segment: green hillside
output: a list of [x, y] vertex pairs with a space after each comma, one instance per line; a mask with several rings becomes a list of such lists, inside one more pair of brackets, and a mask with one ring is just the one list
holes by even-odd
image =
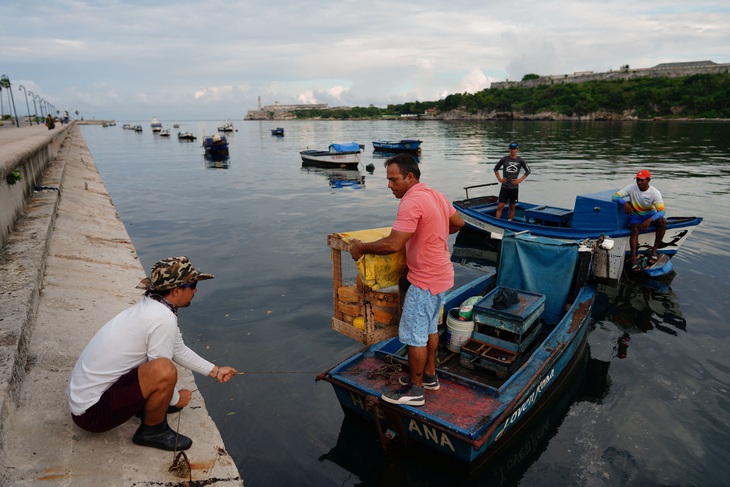
[[639, 119], [666, 118], [730, 118], [730, 73], [719, 74], [701, 74], [683, 77], [646, 77], [617, 81], [595, 81], [546, 85], [531, 88], [513, 87], [502, 89], [486, 89], [473, 94], [452, 94], [442, 100], [429, 102], [412, 102], [389, 106], [383, 109], [377, 107], [302, 111], [296, 112], [298, 118], [321, 118], [346, 119], [399, 117], [403, 115], [423, 115], [426, 109], [438, 108], [441, 115], [457, 109], [465, 110], [467, 114], [494, 112], [494, 118], [529, 118], [530, 114], [551, 113], [568, 117], [579, 117], [599, 113], [608, 113], [622, 116], [628, 114]]

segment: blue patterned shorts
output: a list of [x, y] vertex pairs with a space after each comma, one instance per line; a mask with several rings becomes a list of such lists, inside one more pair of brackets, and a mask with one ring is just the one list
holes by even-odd
[[426, 346], [429, 334], [436, 333], [441, 309], [444, 303], [446, 291], [433, 296], [430, 291], [421, 289], [412, 284], [406, 293], [399, 325], [399, 340], [406, 345], [420, 347]]

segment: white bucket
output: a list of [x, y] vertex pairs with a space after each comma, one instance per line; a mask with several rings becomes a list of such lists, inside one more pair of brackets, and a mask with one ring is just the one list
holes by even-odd
[[461, 346], [470, 338], [474, 328], [474, 321], [464, 321], [459, 319], [459, 308], [453, 308], [448, 312], [447, 319], [447, 323], [446, 340], [447, 348], [453, 352], [460, 352]]

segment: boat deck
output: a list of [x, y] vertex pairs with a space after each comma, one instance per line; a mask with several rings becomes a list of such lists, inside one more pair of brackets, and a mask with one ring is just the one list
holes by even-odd
[[[477, 385], [471, 386], [456, 381], [445, 375], [439, 374], [441, 388], [437, 391], [426, 391], [426, 404], [418, 408], [419, 412], [439, 419], [467, 432], [475, 431], [486, 422], [502, 403], [498, 398], [491, 394], [484, 388], [480, 389]], [[350, 368], [337, 374], [356, 384], [358, 388], [373, 391], [378, 397], [381, 393], [399, 387], [398, 378], [409, 373], [406, 369], [396, 373], [382, 373], [393, 368], [384, 357], [376, 356], [363, 358]], [[466, 371], [458, 365], [458, 358], [452, 365]]]

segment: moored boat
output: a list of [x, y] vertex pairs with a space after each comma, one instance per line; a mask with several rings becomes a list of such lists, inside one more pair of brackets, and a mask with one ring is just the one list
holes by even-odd
[[398, 152], [419, 153], [420, 151], [421, 140], [413, 139], [402, 139], [398, 141], [373, 141], [373, 146], [375, 151], [394, 152]]
[[153, 117], [151, 121], [150, 126], [153, 132], [160, 132], [162, 128], [162, 125], [160, 121], [159, 123], [159, 120], [154, 117]]
[[218, 127], [217, 130], [220, 132], [232, 132], [234, 131], [234, 127], [232, 122], [230, 121], [226, 121], [223, 125]]
[[[380, 399], [382, 392], [392, 390], [407, 370], [407, 348], [394, 336], [370, 345], [318, 377], [332, 384], [344, 413], [370, 425], [384, 446], [395, 442], [425, 449], [470, 471], [487, 461], [518, 437], [530, 422], [559, 395], [567, 379], [583, 362], [587, 332], [597, 284], [589, 276], [592, 251], [576, 242], [564, 242], [525, 234], [504, 236], [498, 272], [492, 271], [450, 292], [444, 307], [444, 323], [439, 328], [440, 339], [437, 370], [440, 386], [437, 391], [426, 391], [426, 404], [419, 407], [391, 404]], [[474, 330], [455, 346], [453, 324], [460, 307], [469, 298], [475, 301], [472, 318]], [[517, 302], [501, 308], [497, 306], [497, 296], [511, 289], [517, 296]], [[350, 259], [349, 254], [336, 252], [333, 245], [333, 266], [347, 265], [337, 259]], [[331, 326], [340, 331], [344, 322], [338, 318], [336, 309]], [[380, 331], [368, 331], [367, 303], [364, 336]]]
[[210, 136], [204, 136], [202, 145], [205, 151], [206, 156], [215, 157], [227, 157], [229, 153], [228, 143], [227, 138], [223, 135], [217, 133]]
[[360, 163], [362, 151], [362, 146], [355, 142], [347, 144], [331, 144], [328, 151], [320, 150], [305, 150], [300, 152], [303, 165], [308, 166], [331, 168], [338, 168], [357, 169]]
[[168, 137], [170, 136], [170, 132], [169, 129], [161, 129], [158, 134], [162, 137]]
[[284, 128], [278, 127], [279, 128], [271, 129], [271, 135], [283, 137], [284, 135]]
[[192, 132], [188, 131], [182, 131], [178, 132], [178, 139], [181, 140], [187, 140], [192, 141], [196, 140], [196, 136]]
[[[628, 227], [628, 217], [621, 206], [612, 201], [612, 196], [617, 190], [609, 190], [577, 196], [573, 208], [569, 209], [517, 201], [514, 220], [508, 221], [508, 209], [506, 205], [500, 219], [495, 217], [498, 202], [496, 196], [468, 197], [468, 189], [494, 185], [499, 183], [489, 183], [465, 187], [468, 198], [452, 202], [454, 206], [461, 215], [467, 226], [483, 232], [492, 238], [500, 238], [506, 230], [514, 232], [529, 231], [532, 235], [549, 237], [566, 241], [582, 240], [586, 239], [597, 240], [603, 235], [612, 239], [630, 251], [629, 240], [631, 231]], [[702, 217], [686, 216], [668, 216], [666, 232], [657, 252], [672, 257], [701, 222]], [[655, 236], [654, 226], [639, 234], [638, 252], [642, 252], [652, 248]]]

